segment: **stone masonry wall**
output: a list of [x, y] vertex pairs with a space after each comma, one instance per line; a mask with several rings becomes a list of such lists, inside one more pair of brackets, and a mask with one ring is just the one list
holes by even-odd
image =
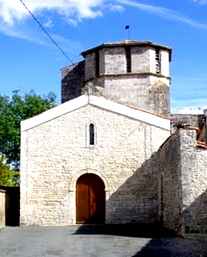
[[[160, 56], [160, 72], [163, 76], [167, 77], [170, 76], [169, 73], [169, 52], [165, 50], [161, 49], [159, 50]], [[156, 60], [155, 53], [156, 53], [154, 48], [151, 48], [149, 49], [150, 57], [149, 61], [150, 69], [149, 71], [153, 73], [156, 73], [156, 65], [155, 58]]]
[[[127, 73], [126, 70], [126, 66], [125, 47], [118, 47], [116, 48], [109, 48], [103, 49], [99, 52], [100, 56], [100, 75], [91, 81], [92, 86], [97, 91], [109, 99], [115, 100], [120, 102], [127, 103], [152, 112], [163, 115], [168, 117], [170, 114], [170, 80], [168, 77], [164, 77], [163, 74], [156, 74], [155, 53], [155, 49], [147, 47], [131, 47], [131, 72]], [[164, 74], [166, 76], [169, 76], [169, 53], [163, 50], [160, 50], [161, 66], [161, 70]], [[86, 58], [86, 67], [91, 61], [91, 53]]]
[[179, 133], [176, 133], [167, 140], [162, 146], [159, 152], [160, 164], [160, 170], [159, 193], [159, 200], [160, 206], [159, 210], [160, 215], [160, 219], [163, 224], [164, 228], [174, 231], [179, 234], [181, 233], [182, 216], [181, 215], [182, 208], [181, 193], [182, 192], [181, 185], [181, 165], [180, 160], [181, 162], [180, 149], [180, 137]]
[[[125, 48], [123, 47], [118, 47], [116, 48], [105, 48], [101, 50], [100, 49], [99, 55], [100, 53], [100, 74], [117, 74], [117, 75], [126, 73], [126, 63]], [[132, 47], [131, 50], [131, 68], [132, 68], [131, 72], [133, 73], [137, 73], [150, 72], [150, 64], [151, 58], [150, 60], [149, 48], [143, 47]], [[154, 65], [155, 67], [155, 63], [154, 61]], [[85, 58], [88, 59], [88, 57]]]
[[95, 53], [90, 53], [92, 54], [88, 54], [87, 57], [86, 59], [85, 57], [85, 79], [86, 81], [90, 79], [95, 77], [96, 75], [96, 68], [95, 68], [96, 66]]
[[171, 117], [172, 121], [175, 128], [178, 126], [191, 126], [201, 128], [204, 122], [204, 115], [202, 114], [172, 114]]
[[155, 83], [151, 83], [148, 89], [149, 92], [147, 93], [149, 94], [148, 101], [148, 108], [154, 112], [155, 113], [161, 114], [167, 117], [171, 116], [170, 115], [170, 92], [169, 81], [166, 83], [163, 82], [163, 80], [158, 80], [158, 77], [156, 82], [154, 79]]
[[179, 234], [183, 234], [186, 232], [207, 232], [207, 153], [206, 149], [199, 148], [196, 144], [196, 134], [195, 130], [187, 130], [181, 129], [171, 137], [162, 147], [160, 151], [160, 185], [159, 189], [160, 195], [160, 212], [164, 227], [174, 231]]
[[106, 48], [101, 50], [100, 53], [100, 59], [104, 61], [100, 62], [100, 73], [105, 74], [119, 74], [126, 73], [126, 66], [125, 49], [120, 47], [116, 48]]
[[6, 218], [5, 220], [6, 216], [6, 194], [5, 190], [0, 189], [0, 227], [5, 226]]
[[70, 100], [75, 98], [81, 95], [82, 88], [84, 87], [85, 73], [85, 62], [83, 61], [67, 67], [61, 70], [61, 103], [63, 103]]
[[151, 112], [163, 115], [167, 117], [170, 115], [169, 80], [165, 79], [148, 75], [142, 75], [132, 74], [131, 73], [118, 76], [101, 76], [92, 82], [93, 86], [97, 90], [108, 99], [115, 100], [122, 103], [126, 103]]
[[131, 47], [131, 52], [132, 68], [132, 72], [136, 73], [151, 72], [150, 67], [151, 62], [150, 56], [150, 52], [149, 48], [143, 47], [133, 47], [132, 49]]
[[[106, 223], [129, 223], [134, 222], [143, 223], [149, 223], [157, 221], [158, 205], [157, 185], [158, 181], [158, 169], [157, 160], [154, 155], [160, 145], [169, 135], [169, 131], [111, 112], [89, 105], [68, 113], [55, 119], [23, 132], [21, 138], [21, 213], [20, 217], [22, 225], [30, 225], [34, 224], [43, 225], [64, 225], [75, 224], [76, 220], [75, 211], [75, 183], [78, 178], [78, 174], [91, 173], [100, 174], [100, 177], [107, 183], [106, 200]], [[88, 143], [88, 126], [91, 121], [95, 124], [95, 147], [90, 147]]]
[[181, 154], [182, 176], [182, 184], [183, 218], [183, 225], [186, 232], [207, 232], [207, 167], [207, 149], [199, 148], [196, 145], [196, 132], [189, 130], [181, 130], [180, 133], [182, 137], [181, 146]]
[[111, 77], [107, 77], [103, 78], [104, 90], [105, 95], [110, 99], [130, 104], [134, 106], [148, 110], [148, 98], [146, 97], [148, 94], [148, 89], [147, 82], [150, 83], [150, 81], [149, 77], [143, 76], [139, 76], [139, 78], [138, 79], [136, 75], [126, 75], [121, 77], [117, 76], [116, 76], [111, 79]]

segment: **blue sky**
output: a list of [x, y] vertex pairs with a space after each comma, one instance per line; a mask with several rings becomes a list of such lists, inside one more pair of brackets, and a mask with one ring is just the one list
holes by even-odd
[[[173, 54], [170, 69], [172, 79], [171, 90], [171, 109], [173, 113], [184, 112], [195, 112], [207, 108], [207, 7], [207, 0], [143, 0], [137, 1], [127, 0], [22, 0], [62, 49], [69, 57], [73, 63], [82, 60], [80, 53], [87, 49], [106, 42], [115, 42], [128, 39], [128, 34], [125, 30], [125, 25], [130, 25], [130, 40], [145, 40], [173, 47]], [[19, 0], [0, 0], [0, 95], [11, 95], [13, 90], [20, 90], [21, 94], [28, 93], [32, 88], [37, 94], [46, 95], [51, 91], [57, 95], [57, 99], [60, 104], [61, 84], [61, 74], [60, 69], [71, 64], [71, 63], [48, 38], [43, 32]]]

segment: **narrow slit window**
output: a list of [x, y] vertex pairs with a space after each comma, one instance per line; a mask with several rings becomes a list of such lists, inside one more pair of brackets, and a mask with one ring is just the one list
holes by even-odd
[[95, 70], [96, 76], [99, 76], [99, 51], [95, 52]]
[[94, 124], [91, 123], [89, 126], [89, 141], [90, 145], [94, 145], [95, 140], [94, 139]]
[[161, 66], [160, 57], [160, 53], [159, 49], [156, 49], [155, 58], [156, 70], [156, 72], [158, 75], [161, 71]]
[[125, 47], [125, 51], [126, 61], [126, 70], [128, 73], [131, 72], [131, 48], [129, 47]]

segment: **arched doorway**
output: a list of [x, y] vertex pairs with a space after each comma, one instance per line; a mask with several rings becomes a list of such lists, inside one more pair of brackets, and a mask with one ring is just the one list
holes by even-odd
[[76, 186], [76, 223], [79, 224], [104, 224], [105, 220], [105, 187], [103, 182], [100, 177], [94, 174], [88, 174], [90, 173], [82, 175], [77, 181]]

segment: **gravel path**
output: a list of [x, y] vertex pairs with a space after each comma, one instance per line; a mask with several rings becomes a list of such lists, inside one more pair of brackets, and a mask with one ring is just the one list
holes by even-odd
[[145, 256], [148, 257], [153, 256], [160, 257], [190, 257], [194, 256], [201, 257], [207, 257], [207, 242], [205, 242], [180, 238], [162, 237], [143, 237], [128, 233], [124, 234], [124, 230], [100, 229], [91, 226], [87, 227], [70, 226], [64, 227], [40, 227], [8, 227], [0, 229], [0, 257], [43, 257], [47, 256], [76, 257], [133, 257]]

